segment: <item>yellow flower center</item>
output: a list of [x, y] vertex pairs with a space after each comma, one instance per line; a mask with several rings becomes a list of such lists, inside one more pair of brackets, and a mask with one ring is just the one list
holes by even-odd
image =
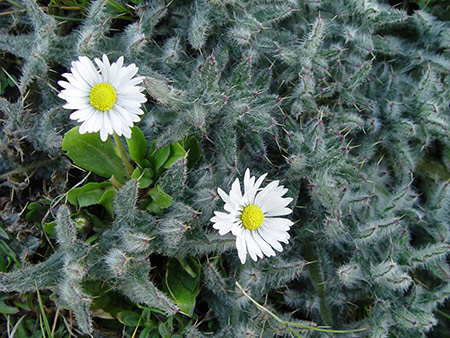
[[250, 204], [244, 208], [241, 214], [240, 218], [244, 227], [247, 229], [251, 230], [255, 230], [260, 227], [263, 223], [264, 219], [264, 215], [262, 211], [258, 206]]
[[112, 108], [115, 104], [117, 95], [115, 90], [111, 84], [105, 83], [98, 83], [91, 89], [89, 97], [90, 104], [96, 109], [102, 111], [106, 111]]

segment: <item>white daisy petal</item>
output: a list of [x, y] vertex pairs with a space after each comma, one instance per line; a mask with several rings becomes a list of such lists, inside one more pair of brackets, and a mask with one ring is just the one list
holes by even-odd
[[131, 137], [131, 128], [134, 123], [140, 121], [140, 115], [145, 114], [140, 106], [148, 100], [142, 92], [144, 88], [136, 85], [141, 84], [144, 78], [136, 76], [138, 69], [134, 63], [123, 67], [124, 59], [122, 55], [116, 62], [111, 63], [106, 55], [102, 55], [102, 59], [96, 58], [94, 64], [87, 56], [81, 56], [71, 63], [71, 72], [62, 74], [67, 81], [58, 81], [59, 85], [63, 88], [57, 96], [66, 101], [63, 108], [75, 110], [69, 117], [82, 123], [79, 130], [80, 133], [100, 131], [100, 137], [102, 141], [106, 141], [109, 135], [115, 133], [119, 136]]
[[107, 140], [108, 136], [108, 132], [107, 132], [105, 127], [103, 126], [100, 130], [100, 137], [103, 142], [105, 142]]
[[214, 228], [218, 230], [220, 235], [224, 235], [231, 231], [231, 230], [234, 225], [234, 224], [227, 221], [228, 222], [216, 223], [214, 227]]
[[271, 193], [272, 190], [278, 185], [278, 181], [275, 181], [268, 184], [268, 185], [259, 192], [255, 198], [255, 204], [260, 205], [262, 204], [262, 201], [266, 200], [265, 197], [266, 196]]
[[270, 212], [265, 213], [266, 216], [283, 216], [288, 215], [292, 213], [292, 210], [288, 208], [279, 208], [281, 209], [277, 209]]
[[275, 240], [283, 242], [287, 244], [290, 237], [289, 233], [286, 231], [276, 229], [265, 227], [264, 228], [264, 229], [267, 233], [269, 235]]
[[262, 209], [264, 213], [269, 213], [275, 211], [273, 210], [278, 210], [282, 209], [292, 202], [292, 198], [274, 198], [276, 199], [266, 201], [260, 205], [257, 205]]
[[85, 120], [81, 125], [79, 129], [79, 133], [82, 134], [86, 133], [87, 132], [87, 128], [89, 123], [89, 120]]
[[89, 117], [93, 112], [94, 111], [90, 108], [92, 107], [89, 107], [85, 109], [81, 109], [74, 112], [70, 115], [70, 119], [74, 120], [83, 121], [89, 118]]
[[87, 101], [85, 100], [89, 97], [89, 93], [86, 91], [81, 90], [74, 88], [70, 88], [72, 89], [68, 89], [64, 90], [58, 95], [59, 97], [67, 100], [68, 98], [70, 99], [71, 97], [82, 98], [85, 103]]
[[[134, 114], [139, 115], [143, 115], [144, 113], [145, 112], [141, 109], [138, 109], [134, 111]], [[138, 117], [139, 119], [139, 116]]]
[[138, 70], [138, 68], [134, 65], [136, 64], [131, 64], [121, 69], [121, 73], [119, 77], [120, 77], [122, 81], [128, 81], [135, 76]]
[[72, 101], [67, 104], [64, 105], [63, 108], [68, 109], [86, 109], [90, 107], [91, 106], [82, 102], [72, 102]]
[[89, 95], [89, 87], [85, 86], [87, 87], [80, 88], [73, 85], [72, 83], [64, 81], [58, 81], [58, 84], [62, 87], [66, 89], [61, 92], [66, 92], [66, 90], [79, 90], [83, 92], [87, 95]]
[[117, 104], [115, 107], [116, 111], [118, 112], [121, 117], [123, 121], [127, 121], [128, 122], [123, 124], [126, 124], [127, 126], [131, 126], [133, 125], [132, 120], [133, 122], [132, 117], [127, 110], [122, 107], [121, 106]]
[[280, 242], [287, 243], [290, 237], [288, 231], [294, 223], [287, 218], [279, 217], [292, 213], [291, 209], [287, 207], [294, 199], [282, 197], [288, 191], [277, 181], [273, 181], [260, 191], [260, 187], [267, 174], [262, 175], [257, 179], [251, 176], [248, 168], [244, 175], [244, 188], [243, 195], [238, 177], [233, 183], [229, 194], [218, 187], [219, 195], [225, 203], [224, 206], [225, 212], [215, 211], [211, 221], [214, 229], [218, 230], [220, 235], [231, 232], [236, 238], [236, 246], [241, 263], [245, 264], [247, 252], [254, 261], [265, 256], [270, 257], [276, 254], [274, 250], [282, 252], [283, 248]]
[[[109, 72], [110, 79], [111, 78], [115, 78], [117, 75], [120, 69], [119, 63], [117, 62], [113, 62], [111, 65]], [[123, 57], [121, 57], [122, 61], [123, 64]], [[125, 85], [125, 83], [121, 84], [124, 85]]]
[[229, 195], [224, 192], [221, 188], [218, 188], [218, 193], [221, 198], [226, 202], [224, 203], [231, 205], [234, 209], [234, 204]]
[[294, 223], [290, 220], [286, 218], [282, 218], [279, 217], [275, 218], [266, 218], [264, 221], [264, 225], [269, 228], [272, 229], [280, 230], [284, 231], [288, 231], [290, 228]]
[[131, 108], [140, 107], [141, 103], [137, 101], [132, 97], [131, 98], [125, 97], [121, 96], [123, 97], [118, 97], [116, 102], [120, 105], [125, 108]]
[[141, 96], [141, 95], [145, 97], [141, 92], [140, 89], [140, 87], [133, 85], [122, 84], [120, 88], [117, 92], [118, 96], [123, 95], [133, 94]]
[[83, 56], [79, 58], [80, 62], [79, 67], [81, 73], [87, 82], [92, 86], [99, 82], [100, 78], [98, 72], [89, 58], [85, 56]]
[[243, 264], [245, 263], [247, 254], [247, 247], [246, 243], [245, 238], [244, 236], [237, 236], [236, 239], [236, 247], [238, 251], [238, 255], [241, 262]]
[[127, 137], [125, 138], [130, 138], [131, 136], [131, 129], [128, 127], [124, 125], [122, 127], [122, 132], [123, 136]]
[[284, 251], [283, 250], [283, 248], [281, 245], [276, 239], [272, 237], [270, 233], [268, 233], [266, 229], [263, 227], [261, 227], [257, 229], [257, 230], [262, 238], [263, 239], [276, 250], [280, 252]]
[[251, 190], [252, 190], [254, 185], [255, 177], [250, 177], [250, 172], [248, 168], [245, 172], [244, 179], [244, 194], [246, 194]]
[[232, 234], [236, 236], [239, 236], [242, 232], [244, 228], [243, 229], [242, 223], [238, 218], [234, 218], [234, 222], [232, 227], [231, 230]]
[[98, 59], [99, 58], [94, 59], [94, 60], [98, 67], [99, 67], [102, 79], [102, 81], [110, 83], [110, 79], [111, 80], [109, 75], [110, 73], [110, 65], [108, 57], [104, 54], [103, 53], [102, 60]]
[[235, 219], [233, 225], [233, 227], [231, 229], [231, 233], [236, 236], [238, 236], [245, 230], [243, 226], [242, 227], [242, 222], [237, 219]]
[[105, 112], [104, 114], [103, 112], [103, 124], [108, 134], [113, 134], [113, 130], [112, 126], [109, 112]]
[[242, 194], [239, 180], [240, 179], [236, 178], [232, 185], [232, 187], [229, 195], [231, 200], [235, 203], [239, 203], [242, 198]]
[[137, 88], [141, 91], [145, 89], [144, 87], [138, 87], [135, 85], [141, 84], [143, 81], [143, 77], [138, 77], [140, 76], [133, 78], [125, 82], [124, 81], [124, 86], [132, 86]]
[[91, 132], [90, 133], [99, 131], [103, 126], [103, 117], [99, 111], [95, 111], [94, 113], [89, 120], [88, 119], [89, 125], [87, 131], [87, 132]]
[[253, 204], [255, 204], [255, 196], [260, 186], [267, 175], [267, 173], [266, 173], [261, 176], [260, 176], [254, 185], [251, 191], [249, 191], [247, 195], [248, 203]]
[[233, 217], [230, 216], [230, 214], [225, 213], [217, 211], [214, 212], [215, 215], [211, 219], [212, 222], [216, 222], [225, 221], [233, 220]]
[[115, 79], [111, 79], [111, 83], [114, 87], [118, 83], [125, 83], [131, 80], [136, 74], [138, 70], [138, 68], [133, 64], [131, 64], [126, 67], [122, 67], [118, 72], [117, 77], [116, 75]]
[[262, 253], [260, 249], [250, 233], [250, 231], [244, 231], [243, 233], [245, 237], [245, 239], [247, 246], [248, 252], [253, 261], [257, 261], [257, 257], [258, 255], [261, 259], [263, 257]]
[[106, 75], [108, 80], [110, 79], [110, 73], [111, 65], [108, 58], [106, 54], [103, 54], [102, 59], [103, 63], [105, 66]]
[[275, 256], [275, 253], [269, 244], [263, 240], [257, 231], [252, 231], [250, 232], [253, 238], [263, 253], [265, 255], [268, 257]]
[[123, 65], [124, 61], [124, 57], [122, 56], [120, 56], [118, 60], [116, 62], [118, 69], [121, 69]]
[[79, 80], [72, 74], [67, 73], [61, 75], [67, 78], [65, 79], [68, 79], [70, 86], [72, 86], [74, 88], [89, 92], [90, 92], [91, 88], [92, 87], [83, 80]]
[[140, 121], [140, 117], [137, 115], [131, 114], [130, 117], [133, 122], [137, 122]]
[[116, 109], [111, 109], [109, 112], [110, 116], [110, 120], [114, 131], [118, 136], [121, 136], [122, 134], [122, 125], [124, 124], [128, 125], [128, 121], [123, 121], [121, 115], [120, 117], [120, 113], [118, 113]]
[[72, 63], [71, 72], [76, 80], [77, 81], [74, 81], [69, 78], [68, 77], [70, 84], [71, 82], [74, 86], [76, 85], [89, 86], [91, 85], [84, 79], [84, 78], [79, 71], [77, 65], [77, 63]]

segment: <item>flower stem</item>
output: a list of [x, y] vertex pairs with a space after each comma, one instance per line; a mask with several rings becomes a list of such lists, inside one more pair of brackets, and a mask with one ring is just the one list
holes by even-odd
[[282, 324], [297, 337], [299, 337], [298, 334], [289, 326], [294, 326], [303, 329], [323, 332], [336, 333], [351, 333], [365, 331], [371, 328], [365, 328], [346, 330], [337, 330], [320, 327], [305, 325], [298, 323], [289, 322], [282, 319], [276, 315], [268, 309], [257, 302], [250, 296], [237, 281], [235, 283], [241, 291], [249, 300], [255, 304], [258, 309], [265, 312], [271, 316], [276, 320]]
[[122, 185], [120, 183], [116, 178], [114, 175], [109, 179], [111, 180], [109, 180], [112, 185], [118, 190], [120, 189]]
[[131, 175], [134, 170], [134, 169], [130, 162], [129, 161], [124, 149], [124, 148], [119, 136], [115, 133], [113, 133], [115, 144], [120, 156], [124, 163], [130, 175]]

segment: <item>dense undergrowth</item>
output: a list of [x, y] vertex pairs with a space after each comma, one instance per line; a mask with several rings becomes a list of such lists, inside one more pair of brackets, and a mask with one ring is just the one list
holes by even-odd
[[[96, 337], [264, 337], [287, 336], [316, 337], [445, 337], [449, 326], [450, 269], [448, 263], [450, 207], [450, 134], [449, 129], [450, 77], [450, 25], [425, 11], [406, 11], [373, 1], [352, 0], [302, 1], [175, 0], [171, 1], [18, 1], [0, 2], [0, 84], [0, 225], [0, 311], [3, 315], [0, 327], [4, 337], [64, 337], [91, 334]], [[159, 167], [158, 184], [171, 201], [160, 208], [148, 208], [146, 182], [131, 180], [111, 189], [106, 178], [84, 170], [70, 161], [62, 149], [63, 135], [75, 125], [58, 97], [60, 77], [81, 54], [95, 59], [106, 52], [112, 61], [123, 55], [126, 63], [135, 63], [144, 79], [148, 100], [142, 121], [138, 124], [151, 151], [168, 153]], [[210, 222], [213, 212], [224, 208], [216, 188], [228, 189], [236, 177], [242, 178], [247, 167], [256, 175], [268, 173], [268, 181], [280, 180], [294, 201], [289, 244], [275, 257], [240, 264], [233, 235], [220, 236]], [[339, 330], [360, 330], [348, 334], [302, 329], [299, 325], [319, 326]], [[169, 161], [172, 148], [182, 147], [186, 158]], [[95, 191], [85, 187], [87, 183], [98, 184]], [[422, 9], [426, 5], [418, 1], [413, 5]], [[108, 197], [99, 185], [108, 186]], [[249, 297], [266, 307], [262, 310]]]

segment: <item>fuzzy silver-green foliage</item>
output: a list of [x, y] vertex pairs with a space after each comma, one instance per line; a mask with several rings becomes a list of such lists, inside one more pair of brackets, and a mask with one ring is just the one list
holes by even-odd
[[[201, 141], [202, 160], [188, 171], [184, 162], [170, 168], [160, 182], [176, 201], [164, 214], [154, 216], [138, 210], [136, 183], [127, 183], [115, 199], [115, 218], [110, 229], [102, 233], [97, 246], [89, 247], [75, 230], [63, 205], [58, 214], [58, 251], [39, 266], [0, 275], [1, 291], [33, 291], [36, 286], [56, 292], [62, 305], [73, 309], [81, 330], [89, 333], [92, 324], [89, 314], [90, 295], [85, 295], [80, 283], [88, 279], [105, 280], [135, 302], [159, 308], [170, 315], [178, 311], [172, 301], [149, 281], [151, 254], [174, 257], [197, 256], [202, 262], [202, 291], [197, 298], [206, 303], [218, 322], [216, 337], [237, 337], [252, 333], [269, 337], [291, 334], [271, 319], [267, 320], [233, 285], [237, 279], [252, 297], [289, 321], [309, 320], [339, 329], [368, 327], [365, 337], [420, 336], [437, 324], [433, 313], [449, 296], [450, 269], [445, 259], [449, 249], [450, 191], [447, 184], [449, 170], [450, 26], [421, 11], [410, 15], [374, 1], [353, 0], [297, 1], [148, 1], [136, 7], [136, 22], [131, 22], [121, 31], [113, 32], [105, 10], [105, 1], [93, 1], [84, 22], [68, 32], [32, 0], [22, 2], [27, 10], [21, 15], [1, 17], [0, 48], [23, 61], [19, 81], [20, 97], [15, 101], [0, 100], [2, 127], [0, 135], [2, 157], [13, 166], [19, 166], [21, 139], [26, 138], [40, 155], [61, 158], [60, 145], [62, 132], [71, 125], [57, 95], [57, 76], [51, 68], [66, 69], [80, 54], [95, 58], [106, 52], [113, 60], [123, 54], [127, 63], [137, 63], [150, 99], [140, 127], [149, 141], [156, 139], [159, 147], [193, 134]], [[294, 199], [290, 242], [278, 256], [241, 265], [237, 257], [233, 235], [219, 236], [209, 222], [214, 210], [223, 208], [216, 187], [228, 189], [236, 177], [241, 177], [247, 166], [256, 175], [268, 172], [268, 180], [280, 179]], [[19, 23], [27, 26], [27, 33], [12, 34]], [[187, 330], [192, 337], [202, 337], [200, 327]], [[31, 163], [37, 158], [32, 156], [22, 161]], [[311, 336], [333, 336], [313, 332]]]

